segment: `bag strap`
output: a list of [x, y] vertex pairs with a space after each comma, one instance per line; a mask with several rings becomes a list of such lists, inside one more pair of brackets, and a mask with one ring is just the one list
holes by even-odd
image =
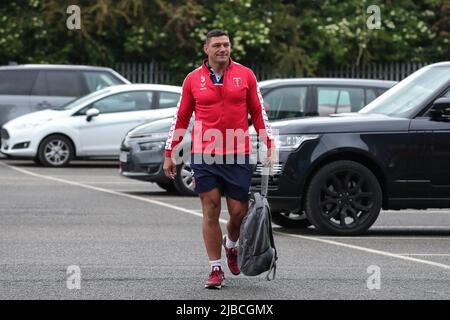
[[[269, 236], [269, 240], [270, 238], [271, 245], [275, 252], [274, 253], [268, 274], [267, 273], [266, 279], [269, 281], [275, 279], [276, 271], [276, 262], [278, 259], [277, 251], [274, 240], [273, 233], [271, 225], [270, 225]], [[272, 270], [273, 270], [273, 276], [271, 280], [269, 277], [269, 276]], [[270, 223], [271, 224], [271, 220]]]
[[[274, 258], [273, 256], [270, 267], [265, 279], [268, 281], [274, 280], [276, 275], [276, 268], [277, 268], [276, 264], [277, 256], [275, 252]], [[272, 278], [270, 278], [270, 274], [272, 273]], [[276, 250], [274, 251], [276, 252]]]
[[262, 167], [261, 178], [261, 196], [265, 198], [266, 198], [268, 191], [268, 186], [270, 171], [270, 166], [264, 166]]
[[[268, 272], [266, 276], [266, 280], [269, 281], [275, 279], [276, 273], [276, 260], [278, 259], [277, 254], [277, 252], [274, 241], [272, 229], [272, 219], [270, 211], [270, 207], [268, 211], [269, 213], [269, 236], [271, 244], [275, 251], [275, 253], [272, 259], [270, 267]], [[271, 167], [266, 165], [265, 164], [262, 168], [261, 177], [261, 195], [264, 199], [265, 198], [267, 197], [269, 177]], [[270, 276], [272, 272], [272, 277], [270, 277]]]
[[[272, 218], [271, 213], [269, 207], [268, 213], [269, 211], [269, 216], [268, 214], [269, 220], [269, 238], [271, 245], [275, 252], [274, 253], [269, 270], [266, 276], [266, 280], [269, 281], [275, 279], [276, 273], [276, 269], [277, 267], [276, 262], [278, 258], [277, 254], [277, 250], [275, 244], [272, 227]], [[271, 272], [272, 273], [273, 270], [273, 274], [271, 279], [270, 277]]]

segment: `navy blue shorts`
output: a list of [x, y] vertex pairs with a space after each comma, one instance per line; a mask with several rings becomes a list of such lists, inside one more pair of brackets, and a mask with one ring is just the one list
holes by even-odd
[[209, 191], [215, 188], [219, 188], [225, 196], [243, 202], [247, 202], [249, 199], [249, 190], [254, 166], [249, 161], [249, 156], [241, 156], [239, 163], [235, 155], [233, 161], [226, 161], [225, 157], [222, 157], [222, 162], [209, 164], [202, 158], [200, 154], [192, 154], [191, 159], [191, 170], [192, 168], [195, 184], [195, 192], [199, 193]]

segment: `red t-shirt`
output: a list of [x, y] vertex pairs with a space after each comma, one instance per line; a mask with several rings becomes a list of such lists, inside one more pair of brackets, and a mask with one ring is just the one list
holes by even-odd
[[272, 131], [264, 108], [263, 99], [257, 84], [257, 80], [250, 69], [231, 60], [223, 75], [223, 82], [219, 84], [212, 81], [211, 72], [205, 64], [188, 74], [183, 83], [182, 95], [178, 103], [178, 110], [174, 116], [165, 148], [165, 155], [171, 155], [173, 149], [180, 143], [189, 124], [193, 112], [195, 112], [195, 121], [192, 133], [193, 146], [192, 153], [229, 154], [251, 154], [248, 132], [248, 114], [249, 112], [257, 133], [270, 149], [273, 140]]

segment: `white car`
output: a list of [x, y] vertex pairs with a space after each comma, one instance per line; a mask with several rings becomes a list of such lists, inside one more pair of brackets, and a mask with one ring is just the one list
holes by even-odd
[[67, 165], [73, 158], [118, 158], [120, 153], [120, 144], [127, 132], [138, 125], [145, 122], [173, 116], [176, 111], [176, 107], [181, 94], [181, 87], [164, 85], [146, 84], [129, 84], [108, 87], [77, 99], [57, 110], [51, 109], [31, 113], [14, 119], [4, 124], [1, 130], [1, 153], [12, 158], [30, 158], [45, 166], [61, 167]]

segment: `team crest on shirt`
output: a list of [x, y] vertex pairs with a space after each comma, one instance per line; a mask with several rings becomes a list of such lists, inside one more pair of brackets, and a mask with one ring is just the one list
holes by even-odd
[[201, 87], [205, 87], [206, 85], [206, 81], [205, 83], [206, 80], [204, 76], [202, 74], [201, 79]]
[[242, 78], [233, 78], [233, 84], [237, 87], [241, 87], [242, 82], [241, 79]]

